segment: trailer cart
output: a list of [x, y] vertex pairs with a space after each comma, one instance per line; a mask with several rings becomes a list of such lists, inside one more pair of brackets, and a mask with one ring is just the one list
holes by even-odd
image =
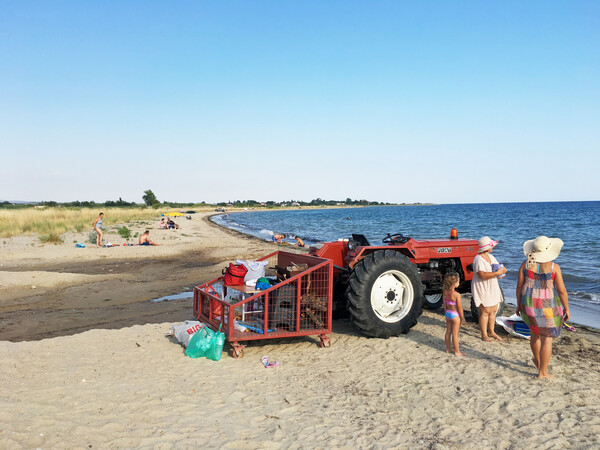
[[259, 290], [245, 285], [237, 286], [224, 286], [222, 276], [194, 288], [194, 315], [215, 331], [222, 324], [221, 330], [232, 347], [233, 358], [243, 357], [245, 345], [241, 342], [254, 340], [313, 335], [319, 335], [322, 347], [327, 347], [331, 344], [327, 335], [331, 333], [332, 325], [332, 294], [333, 264], [331, 260], [308, 255], [277, 251], [259, 259], [259, 261], [269, 260], [266, 269], [266, 277], [277, 283], [265, 290]]

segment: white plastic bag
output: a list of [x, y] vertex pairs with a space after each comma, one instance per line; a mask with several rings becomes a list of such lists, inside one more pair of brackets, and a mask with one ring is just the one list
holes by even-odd
[[265, 273], [266, 267], [270, 263], [266, 260], [262, 261], [254, 261], [240, 260], [236, 260], [236, 264], [243, 264], [248, 270], [248, 271], [244, 278], [244, 283], [248, 285], [254, 286], [259, 278], [265, 277]]
[[205, 324], [201, 322], [197, 321], [192, 321], [188, 320], [181, 324], [174, 324], [171, 326], [172, 330], [172, 334], [186, 349], [191, 338], [197, 331], [205, 326]]

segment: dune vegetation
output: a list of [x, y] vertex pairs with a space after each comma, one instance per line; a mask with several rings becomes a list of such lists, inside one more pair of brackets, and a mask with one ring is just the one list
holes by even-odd
[[[80, 208], [48, 207], [46, 208], [33, 208], [10, 210], [0, 210], [0, 237], [7, 238], [20, 235], [26, 235], [39, 234], [41, 242], [54, 243], [61, 243], [60, 234], [70, 231], [80, 232], [91, 228], [100, 211], [96, 208]], [[144, 220], [152, 220], [166, 212], [174, 210], [168, 207], [155, 209], [149, 208], [130, 207], [128, 208], [110, 208], [103, 210], [105, 214], [103, 222], [104, 226], [108, 226]]]

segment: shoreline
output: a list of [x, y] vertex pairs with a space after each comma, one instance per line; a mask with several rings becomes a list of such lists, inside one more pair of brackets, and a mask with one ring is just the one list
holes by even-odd
[[[455, 357], [444, 352], [445, 319], [442, 311], [425, 311], [409, 334], [387, 339], [370, 339], [361, 335], [347, 319], [334, 319], [330, 348], [320, 348], [317, 336], [254, 341], [245, 348], [245, 358], [233, 359], [227, 342], [220, 362], [185, 357], [182, 346], [165, 334], [173, 324], [191, 318], [191, 300], [153, 302], [148, 301], [218, 276], [226, 261], [265, 255], [282, 247], [221, 228], [202, 215], [183, 225], [180, 232], [153, 233], [165, 246], [86, 249], [25, 246], [14, 249], [0, 268], [0, 274], [30, 274], [35, 269], [49, 278], [34, 290], [26, 285], [0, 290], [0, 352], [2, 356], [0, 398], [0, 448], [130, 448], [135, 447], [272, 448], [300, 446], [314, 448], [482, 448], [533, 447], [544, 441], [548, 447], [593, 448], [599, 444], [600, 430], [600, 332], [578, 327], [578, 333], [564, 332], [555, 343], [549, 371], [556, 377], [549, 381], [537, 381], [528, 342], [498, 330], [503, 342], [481, 342], [477, 324], [469, 319], [459, 332], [460, 345], [467, 357]], [[266, 369], [260, 359], [265, 356], [281, 365]], [[198, 427], [198, 412], [209, 409], [209, 413]], [[534, 398], [535, 409], [522, 418]]]
[[[582, 304], [581, 301], [570, 299], [571, 317], [568, 323], [586, 327], [590, 329], [600, 330], [600, 305], [592, 303], [588, 304]], [[269, 242], [268, 240], [259, 237], [253, 234], [247, 233], [236, 228], [227, 226], [227, 221], [213, 222], [210, 218], [218, 215], [222, 215], [225, 213], [216, 213], [208, 217], [208, 221], [213, 224], [220, 227], [242, 235], [257, 239], [263, 242]], [[511, 305], [516, 305], [516, 301], [515, 297], [507, 296], [507, 300], [506, 304]], [[251, 211], [236, 211], [237, 213], [244, 212], [253, 212]], [[507, 287], [501, 286], [505, 289]], [[286, 243], [291, 245], [289, 242]]]

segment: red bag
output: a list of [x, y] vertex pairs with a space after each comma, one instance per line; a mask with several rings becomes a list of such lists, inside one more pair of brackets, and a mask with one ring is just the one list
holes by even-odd
[[244, 279], [248, 269], [243, 265], [237, 265], [230, 263], [229, 267], [223, 269], [223, 282], [225, 286], [239, 286], [244, 284]]

